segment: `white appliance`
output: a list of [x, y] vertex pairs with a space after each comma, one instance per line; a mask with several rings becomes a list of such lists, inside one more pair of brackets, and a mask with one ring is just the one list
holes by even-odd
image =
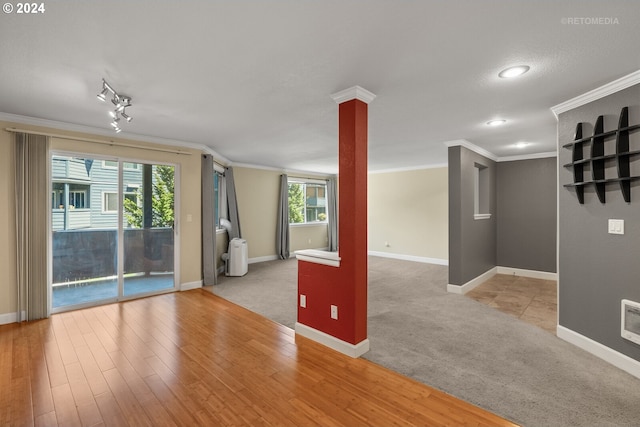
[[235, 238], [230, 241], [228, 248], [227, 256], [222, 258], [225, 260], [225, 276], [244, 276], [248, 271], [248, 249], [246, 240], [237, 238]]

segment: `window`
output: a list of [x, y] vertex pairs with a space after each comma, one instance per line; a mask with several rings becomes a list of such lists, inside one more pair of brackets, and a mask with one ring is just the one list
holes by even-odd
[[288, 191], [289, 213], [289, 220], [290, 224], [299, 224], [325, 222], [327, 221], [327, 209], [326, 184], [322, 183], [295, 181], [289, 181]]
[[[103, 206], [102, 213], [111, 213], [116, 214], [118, 211], [118, 193], [114, 192], [103, 192]], [[125, 198], [133, 201], [138, 203], [138, 198], [137, 193], [130, 192], [132, 193], [127, 192], [124, 195]]]
[[68, 193], [68, 201], [69, 209], [87, 209], [90, 207], [88, 194], [89, 194], [88, 186], [73, 184], [53, 183], [51, 197], [52, 209], [64, 209], [66, 204], [65, 199], [65, 186], [69, 186]]
[[225, 230], [220, 226], [220, 220], [223, 218], [228, 220], [227, 208], [226, 187], [226, 181], [223, 173], [216, 171], [214, 173], [214, 218], [217, 231]]
[[54, 188], [52, 191], [52, 209], [64, 209], [64, 193], [62, 189], [56, 189], [56, 184], [53, 184]]
[[489, 179], [489, 169], [487, 166], [476, 163], [474, 165], [474, 219], [478, 220], [481, 219], [488, 219], [492, 216], [489, 211], [489, 200], [490, 196]]
[[70, 208], [81, 209], [89, 208], [86, 203], [87, 199], [87, 191], [69, 191], [69, 204]]
[[[123, 162], [123, 169], [128, 170], [140, 170], [141, 168], [141, 163]], [[118, 162], [116, 161], [104, 160], [103, 163], [103, 168], [110, 169], [117, 169], [118, 167]]]

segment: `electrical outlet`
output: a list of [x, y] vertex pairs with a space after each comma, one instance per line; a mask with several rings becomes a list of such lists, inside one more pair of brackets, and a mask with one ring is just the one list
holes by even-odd
[[331, 305], [331, 318], [335, 320], [339, 319], [338, 318], [338, 307], [334, 305]]
[[306, 308], [306, 295], [301, 294], [300, 297], [300, 307], [305, 308]]

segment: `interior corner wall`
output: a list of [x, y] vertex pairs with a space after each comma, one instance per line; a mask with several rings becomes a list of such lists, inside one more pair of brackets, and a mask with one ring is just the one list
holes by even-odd
[[497, 266], [556, 273], [557, 260], [556, 254], [557, 216], [557, 157], [522, 160], [497, 163], [497, 180], [496, 184], [497, 202]]
[[[561, 166], [559, 173], [558, 193], [559, 209], [559, 324], [640, 362], [640, 346], [621, 338], [621, 299], [627, 299], [640, 302], [640, 184], [637, 180], [632, 184], [630, 204], [625, 202], [617, 183], [606, 184], [606, 203], [600, 203], [592, 186], [586, 187], [584, 194], [584, 204], [579, 204], [574, 190], [563, 186], [573, 182], [571, 168]], [[586, 123], [583, 135], [592, 135], [597, 116], [604, 115], [604, 131], [616, 129], [621, 108], [629, 106], [629, 124], [640, 124], [640, 85], [636, 85], [559, 115], [558, 130], [559, 165], [569, 164], [572, 159], [571, 150], [561, 146], [574, 140], [576, 124], [580, 122]], [[608, 219], [621, 219], [625, 221], [623, 235], [608, 234]], [[630, 150], [640, 150], [640, 132], [630, 132]], [[605, 178], [616, 177], [616, 167], [613, 161], [606, 163]], [[640, 176], [640, 159], [634, 155], [632, 162], [631, 175]], [[605, 154], [615, 153], [615, 138], [605, 140]], [[585, 157], [589, 158], [588, 145], [585, 149]]]
[[[496, 210], [496, 162], [461, 146], [449, 147], [448, 153], [449, 187], [449, 284], [461, 286], [493, 268], [497, 265]], [[474, 220], [474, 170], [476, 163], [486, 167], [488, 171], [489, 189], [489, 198], [488, 205], [491, 218]]]
[[444, 260], [448, 260], [448, 172], [446, 167], [381, 173], [370, 173], [368, 177], [368, 243], [370, 251], [383, 252], [398, 255], [404, 255]]
[[[233, 167], [242, 235], [247, 242], [249, 259], [272, 258], [277, 258], [276, 247], [276, 229], [280, 184], [280, 176], [282, 172], [275, 170], [244, 167]], [[290, 250], [292, 254], [295, 250], [307, 249], [318, 249], [327, 247], [327, 224], [314, 224], [312, 225], [299, 225], [290, 227]]]

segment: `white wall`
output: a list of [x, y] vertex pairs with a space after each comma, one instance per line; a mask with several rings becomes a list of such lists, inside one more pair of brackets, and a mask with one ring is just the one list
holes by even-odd
[[[281, 172], [273, 169], [263, 169], [247, 167], [233, 167], [234, 173], [242, 238], [247, 240], [249, 259], [265, 259], [276, 257], [276, 226]], [[291, 253], [297, 250], [313, 248], [325, 248], [327, 244], [327, 224], [290, 226], [290, 249]]]
[[446, 261], [448, 257], [448, 171], [446, 167], [382, 173], [370, 173], [368, 183], [368, 239], [369, 251]]

